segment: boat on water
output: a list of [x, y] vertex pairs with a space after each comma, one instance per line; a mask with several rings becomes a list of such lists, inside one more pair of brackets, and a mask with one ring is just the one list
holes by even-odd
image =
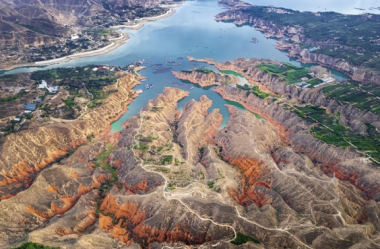
[[194, 87], [190, 85], [184, 84], [174, 82], [170, 82], [168, 83], [176, 86], [185, 88], [190, 90], [194, 88]]
[[165, 73], [171, 71], [172, 68], [170, 67], [168, 68], [162, 68], [154, 70], [155, 71], [152, 73], [157, 74]]
[[155, 68], [159, 68], [163, 67], [163, 64], [153, 64], [151, 65], [150, 66], [150, 67]]
[[251, 43], [258, 43], [258, 39], [254, 37], [253, 39], [252, 37]]
[[140, 94], [141, 92], [142, 94], [143, 90], [139, 89], [135, 91], [137, 92], [136, 93]]
[[177, 66], [181, 65], [181, 63], [173, 61], [170, 61], [166, 62], [167, 65], [172, 66]]
[[146, 86], [145, 84], [145, 89], [149, 89], [155, 86], [152, 84], [147, 84]]

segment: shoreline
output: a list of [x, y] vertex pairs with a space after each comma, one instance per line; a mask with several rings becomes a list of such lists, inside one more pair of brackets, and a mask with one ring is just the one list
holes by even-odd
[[[134, 20], [138, 22], [134, 25], [120, 25], [112, 26], [109, 28], [115, 29], [119, 29], [119, 28], [123, 29], [127, 29], [138, 30], [144, 27], [144, 22], [157, 21], [168, 17], [176, 13], [176, 10], [172, 8], [170, 8], [167, 12], [161, 15], [157, 16], [140, 18]], [[174, 7], [180, 7], [181, 5], [177, 6]]]
[[101, 55], [105, 54], [112, 51], [116, 49], [127, 42], [130, 38], [130, 37], [127, 33], [123, 33], [121, 37], [119, 37], [109, 40], [113, 42], [112, 43], [108, 45], [97, 50], [89, 51], [84, 52], [70, 55], [63, 57], [51, 60], [40, 61], [34, 62], [18, 65], [11, 66], [4, 69], [0, 70], [5, 72], [11, 70], [24, 67], [30, 67], [47, 66], [57, 64], [64, 62], [67, 62], [71, 60], [76, 59]]
[[[130, 38], [129, 33], [122, 33], [123, 37], [115, 38], [108, 40], [112, 42], [112, 43], [104, 47], [97, 50], [92, 51], [88, 51], [81, 53], [69, 55], [64, 57], [58, 58], [51, 60], [40, 61], [27, 63], [23, 64], [14, 65], [1, 69], [0, 68], [0, 72], [3, 71], [3, 75], [8, 71], [24, 67], [32, 67], [47, 66], [61, 63], [76, 59], [101, 55], [107, 54], [109, 52], [118, 48], [127, 42]], [[170, 8], [166, 13], [158, 16], [153, 17], [149, 17], [137, 19], [138, 23], [132, 26], [123, 25], [119, 25], [110, 27], [111, 28], [117, 28], [121, 27], [122, 28], [138, 30], [144, 26], [143, 22], [155, 21], [163, 19], [172, 15], [177, 12], [175, 9]], [[180, 7], [180, 5], [174, 7]]]

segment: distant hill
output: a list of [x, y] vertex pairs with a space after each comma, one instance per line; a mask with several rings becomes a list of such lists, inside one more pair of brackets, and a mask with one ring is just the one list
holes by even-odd
[[52, 43], [74, 32], [66, 25], [77, 25], [81, 23], [81, 19], [103, 12], [111, 11], [120, 6], [140, 6], [149, 7], [156, 6], [162, 1], [156, 0], [87, 0], [0, 0], [0, 49], [16, 49], [30, 45], [40, 45]]

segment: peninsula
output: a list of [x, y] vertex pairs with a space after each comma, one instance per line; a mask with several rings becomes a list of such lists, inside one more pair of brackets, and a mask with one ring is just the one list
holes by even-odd
[[380, 15], [374, 14], [348, 15], [332, 12], [303, 12], [282, 8], [263, 6], [254, 6], [247, 4], [241, 5], [240, 1], [231, 1], [228, 5], [231, 9], [217, 15], [215, 20], [228, 22], [232, 21], [237, 25], [251, 25], [264, 33], [267, 38], [273, 38], [282, 39], [278, 41], [277, 48], [283, 50], [287, 50], [290, 57], [296, 57], [301, 61], [307, 63], [316, 63], [330, 67], [341, 71], [349, 75], [355, 80], [370, 83], [380, 84], [380, 32]]

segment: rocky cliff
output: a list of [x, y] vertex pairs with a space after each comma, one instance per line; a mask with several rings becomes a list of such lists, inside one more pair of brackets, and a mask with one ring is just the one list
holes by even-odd
[[79, 146], [88, 142], [88, 137], [101, 135], [108, 130], [110, 122], [118, 118], [132, 100], [134, 93], [131, 89], [139, 82], [135, 76], [129, 74], [118, 80], [118, 84], [116, 83], [108, 88], [113, 88], [117, 91], [110, 95], [100, 107], [90, 110], [82, 117], [77, 120], [65, 122], [65, 120], [49, 125], [31, 129], [12, 134], [6, 137], [5, 141], [1, 146], [0, 155], [2, 159], [0, 163], [1, 174], [0, 175], [0, 199], [6, 199], [16, 194], [30, 185], [41, 170], [54, 161], [65, 156], [71, 151]]
[[179, 122], [177, 130], [178, 134], [178, 139], [179, 143], [183, 146], [186, 158], [188, 163], [192, 164], [196, 164], [200, 159], [200, 155], [199, 150], [203, 147], [211, 142], [217, 131], [223, 119], [222, 115], [219, 113], [219, 109], [214, 109], [209, 113], [206, 112], [212, 106], [212, 101], [205, 96], [202, 96], [199, 102], [192, 100], [187, 103], [184, 108], [183, 113]]
[[[242, 104], [248, 110], [258, 113], [264, 117], [274, 125], [280, 128], [285, 134], [286, 140], [297, 153], [302, 153], [306, 155], [314, 161], [322, 164], [321, 168], [327, 174], [331, 176], [333, 174], [338, 178], [342, 180], [347, 181], [354, 185], [366, 194], [366, 198], [377, 200], [378, 196], [375, 192], [380, 186], [377, 182], [379, 172], [375, 171], [367, 159], [361, 158], [359, 154], [346, 150], [325, 144], [308, 133], [308, 125], [300, 118], [295, 114], [274, 103], [271, 104], [257, 97], [253, 94], [247, 95], [244, 90], [238, 89], [227, 86], [219, 87], [214, 91], [219, 93], [223, 98], [235, 101]], [[376, 177], [369, 177], [376, 172]], [[361, 182], [366, 182], [365, 187]], [[352, 165], [358, 165], [356, 168]]]
[[239, 81], [237, 77], [226, 75], [222, 75], [218, 73], [212, 72], [204, 72], [197, 70], [193, 70], [191, 71], [173, 72], [173, 75], [177, 78], [182, 80], [186, 80], [199, 85], [202, 87], [205, 87], [215, 85], [226, 84], [235, 83], [239, 83]]
[[[353, 131], [366, 136], [368, 128], [366, 124], [370, 124], [380, 130], [380, 115], [372, 113], [372, 112], [359, 109], [351, 105], [344, 104], [326, 96], [322, 91], [313, 91], [284, 83], [280, 79], [261, 70], [257, 66], [259, 65], [269, 63], [280, 65], [278, 61], [263, 59], [245, 59], [241, 58], [233, 61], [227, 61], [223, 63], [208, 59], [197, 60], [208, 63], [214, 66], [220, 70], [231, 70], [241, 74], [248, 79], [249, 82], [253, 83], [262, 89], [276, 94], [280, 94], [284, 97], [288, 97], [296, 100], [301, 104], [309, 103], [313, 105], [325, 107], [329, 112], [337, 115], [341, 115], [343, 124], [349, 126]], [[196, 60], [193, 58], [189, 57], [189, 60]]]
[[[380, 226], [378, 202], [378, 170], [372, 168], [355, 153], [335, 148], [317, 141], [307, 133], [308, 125], [292, 112], [285, 110], [279, 105], [227, 85], [217, 87], [216, 91], [225, 98], [241, 103], [248, 110], [260, 113], [266, 120], [258, 119], [251, 112], [228, 106], [231, 116], [226, 128], [219, 129], [222, 116], [217, 109], [209, 111], [213, 102], [204, 95], [198, 100], [189, 100], [181, 114], [177, 108], [177, 102], [189, 94], [181, 89], [165, 88], [163, 93], [147, 103], [140, 113], [127, 121], [123, 130], [111, 137], [99, 137], [93, 143], [82, 146], [70, 156], [59, 163], [43, 169], [27, 189], [10, 198], [0, 201], [0, 248], [8, 248], [27, 240], [64, 248], [137, 248], [141, 246], [152, 248], [181, 247], [197, 248], [201, 245], [206, 248], [356, 248], [380, 248], [377, 244]], [[234, 246], [230, 243], [239, 233], [247, 236], [253, 241]]]

